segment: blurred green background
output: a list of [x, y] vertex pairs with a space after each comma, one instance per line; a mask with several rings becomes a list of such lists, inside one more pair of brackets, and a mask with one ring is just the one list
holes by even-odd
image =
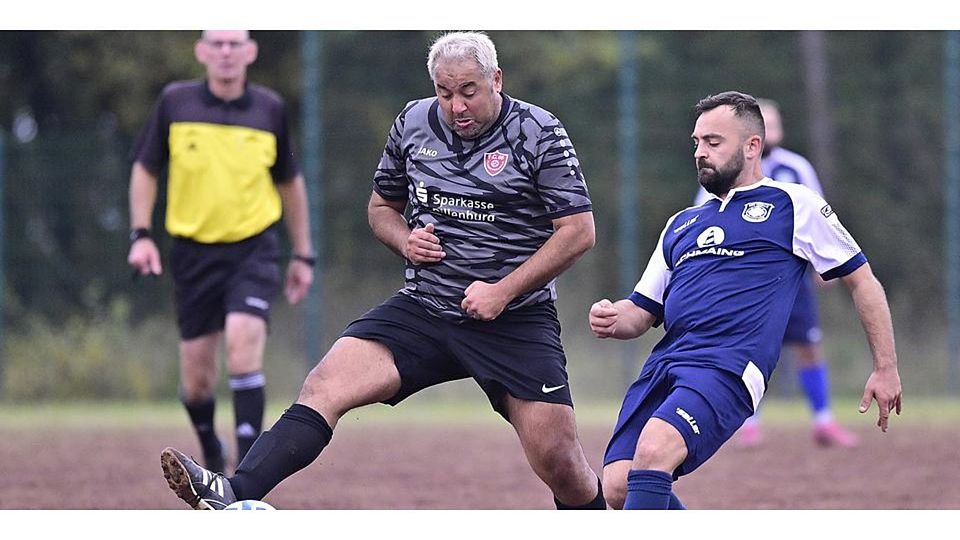
[[[597, 298], [624, 298], [644, 265], [667, 218], [692, 201], [697, 185], [689, 141], [695, 103], [705, 95], [733, 88], [779, 101], [787, 133], [784, 146], [808, 156], [818, 169], [828, 200], [865, 251], [892, 304], [905, 392], [938, 397], [950, 393], [944, 298], [944, 158], [943, 33], [914, 31], [644, 31], [629, 34], [628, 51], [637, 57], [637, 139], [624, 145], [619, 138], [618, 71], [623, 50], [617, 31], [493, 31], [507, 94], [549, 109], [563, 121], [579, 154], [593, 199], [598, 245], [559, 280], [559, 307], [575, 398], [587, 401], [617, 401], [662, 331], [654, 330], [635, 347], [591, 338], [585, 311]], [[0, 31], [0, 131], [3, 137], [3, 312], [0, 402], [175, 399], [177, 389], [177, 344], [170, 277], [132, 282], [127, 264], [129, 150], [164, 84], [176, 79], [200, 78], [203, 74], [191, 51], [199, 32], [161, 31]], [[425, 66], [427, 48], [439, 31], [323, 31], [322, 38], [322, 139], [316, 147], [299, 146], [300, 154], [319, 156], [323, 175], [308, 180], [312, 194], [322, 193], [322, 317], [308, 317], [306, 308], [278, 302], [267, 350], [268, 396], [287, 402], [293, 400], [309, 365], [305, 343], [312, 333], [325, 349], [347, 323], [402, 286], [402, 262], [373, 238], [364, 211], [388, 128], [407, 101], [433, 94]], [[871, 365], [869, 351], [846, 288], [841, 285], [821, 290], [821, 313], [835, 394], [859, 395]], [[302, 32], [263, 31], [252, 34], [261, 47], [249, 79], [276, 88], [288, 101], [294, 132], [300, 136], [303, 95]], [[623, 146], [638, 159], [639, 202], [632, 212], [641, 267], [626, 286], [620, 271], [619, 179]], [[795, 395], [790, 358], [785, 358], [774, 380], [772, 397]], [[463, 383], [431, 391], [435, 396], [457, 396]], [[162, 199], [153, 223], [162, 232]], [[165, 254], [170, 240], [161, 232], [158, 243]]]

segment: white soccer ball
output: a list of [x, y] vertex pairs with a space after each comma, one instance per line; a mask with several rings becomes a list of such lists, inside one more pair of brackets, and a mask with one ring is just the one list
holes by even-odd
[[240, 500], [242, 501], [237, 501], [225, 507], [224, 510], [275, 510], [275, 508], [266, 502], [258, 500]]

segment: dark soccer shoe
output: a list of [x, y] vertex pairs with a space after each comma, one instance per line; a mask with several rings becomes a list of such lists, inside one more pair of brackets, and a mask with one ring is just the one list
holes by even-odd
[[179, 497], [193, 508], [199, 510], [221, 510], [237, 500], [228, 479], [218, 473], [214, 473], [198, 465], [193, 459], [174, 449], [168, 447], [161, 452], [161, 464], [164, 474], [169, 486]]

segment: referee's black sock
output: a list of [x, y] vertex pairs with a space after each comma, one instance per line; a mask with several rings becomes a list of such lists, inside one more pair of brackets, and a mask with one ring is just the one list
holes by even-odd
[[188, 402], [185, 397], [180, 398], [190, 418], [192, 424], [200, 442], [205, 460], [208, 464], [215, 460], [219, 460], [222, 452], [221, 442], [216, 435], [214, 428], [214, 418], [216, 402], [214, 397], [195, 402]]
[[259, 500], [283, 480], [312, 463], [320, 454], [332, 437], [333, 430], [319, 412], [300, 404], [295, 404], [288, 408], [270, 430], [264, 431], [255, 442], [243, 460], [237, 467], [236, 473], [229, 481], [238, 500], [255, 499]]
[[598, 477], [598, 492], [596, 497], [586, 504], [574, 506], [564, 504], [555, 497], [554, 498], [555, 505], [558, 510], [605, 510], [607, 506], [603, 493], [602, 487], [602, 483]]
[[262, 426], [265, 404], [265, 394], [264, 389], [265, 379], [261, 370], [250, 373], [230, 376], [230, 387], [233, 393], [233, 400], [235, 416], [235, 432], [237, 443], [237, 463], [241, 462], [260, 433]]

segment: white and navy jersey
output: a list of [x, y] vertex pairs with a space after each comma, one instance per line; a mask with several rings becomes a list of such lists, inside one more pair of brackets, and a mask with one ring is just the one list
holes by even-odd
[[[374, 190], [386, 200], [407, 200], [409, 227], [422, 227], [432, 222], [446, 256], [440, 262], [418, 265], [407, 262], [403, 293], [416, 299], [433, 314], [453, 320], [469, 319], [460, 307], [466, 287], [475, 281], [495, 282], [505, 277], [538, 250], [554, 232], [551, 220], [591, 210], [591, 202], [576, 153], [561, 122], [547, 110], [504, 95], [500, 116], [484, 134], [474, 140], [461, 139], [446, 125], [436, 97], [409, 102], [397, 118], [390, 131], [374, 181]], [[512, 300], [507, 309], [553, 301], [556, 297], [555, 279]]]
[[[761, 168], [764, 175], [777, 181], [803, 185], [812, 190], [822, 198], [824, 194], [819, 179], [811, 163], [801, 155], [780, 147], [774, 147], [761, 162]], [[701, 186], [696, 195], [694, 205], [700, 205], [712, 196]]]
[[788, 318], [808, 262], [826, 280], [848, 275], [867, 261], [855, 240], [847, 232], [829, 205], [817, 194], [805, 187], [765, 178], [755, 184], [731, 190], [725, 202], [715, 197], [702, 204], [679, 212], [668, 221], [656, 249], [629, 299], [664, 323], [666, 333], [654, 349], [643, 370], [653, 369], [661, 362], [717, 367], [742, 376], [757, 404], [777, 362]]

